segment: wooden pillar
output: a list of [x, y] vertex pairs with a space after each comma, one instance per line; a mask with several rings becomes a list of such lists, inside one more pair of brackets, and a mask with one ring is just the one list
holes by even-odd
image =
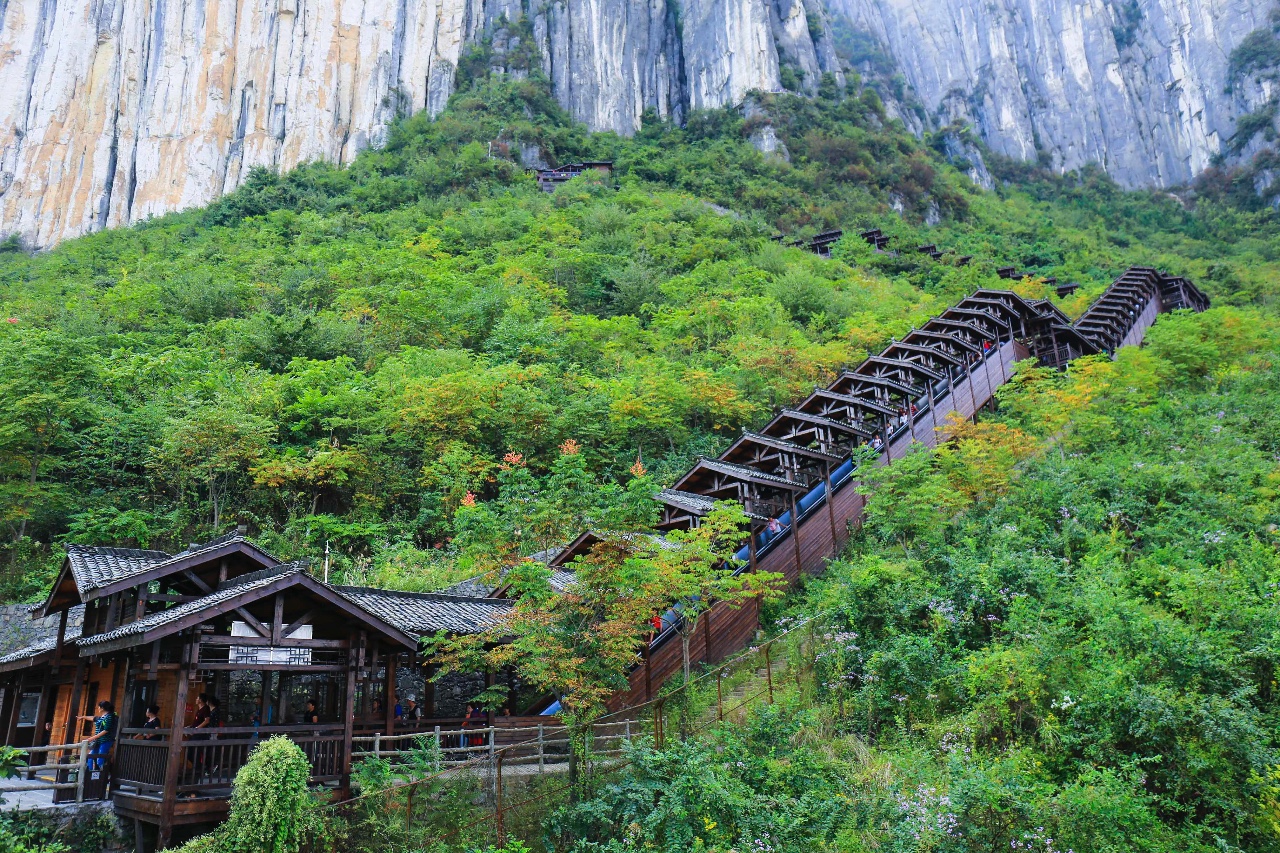
[[260, 697], [259, 702], [259, 717], [260, 725], [268, 725], [272, 718], [270, 714], [271, 706], [271, 693], [272, 675], [271, 671], [263, 671]]
[[69, 612], [69, 607], [60, 611], [59, 625], [54, 654], [51, 666], [51, 671], [54, 675], [59, 672], [59, 668], [64, 649]]
[[748, 552], [749, 568], [752, 573], [757, 572], [756, 541], [755, 525], [752, 520], [748, 519], [749, 536], [748, 539]]
[[[122, 728], [130, 725], [132, 717], [134, 692], [131, 688], [133, 656], [133, 651], [129, 650], [122, 662], [118, 661], [116, 665], [116, 675], [113, 675], [113, 685], [112, 692], [114, 696], [117, 677], [123, 668], [123, 677], [119, 679], [123, 686], [123, 691], [118, 704], [118, 727]], [[121, 740], [117, 731], [117, 743]], [[113, 702], [117, 701], [113, 698]]]
[[436, 716], [435, 707], [435, 683], [431, 680], [431, 676], [434, 675], [434, 666], [429, 664], [423, 666], [424, 676], [423, 688], [420, 706], [423, 710], [424, 717], [433, 718]]
[[803, 567], [801, 559], [801, 553], [798, 533], [799, 529], [798, 506], [794, 491], [789, 491], [790, 500], [791, 528], [790, 532], [793, 542], [793, 546], [798, 578], [803, 572]]
[[12, 702], [10, 702], [9, 716], [5, 732], [5, 744], [12, 745], [16, 737], [16, 731], [26, 679], [26, 672], [20, 672], [17, 679], [13, 683], [13, 688], [6, 688], [6, 697], [10, 689], [14, 690]]
[[185, 713], [189, 686], [191, 660], [193, 655], [192, 644], [188, 643], [184, 647], [181, 666], [179, 670], [169, 745], [166, 763], [165, 780], [162, 797], [159, 832], [157, 849], [161, 850], [167, 847], [171, 839], [173, 826], [173, 815], [177, 798], [177, 786], [185, 758], [183, 742], [184, 738]]
[[32, 746], [51, 745], [53, 741], [53, 731], [49, 731], [49, 744], [42, 743], [45, 736], [45, 723], [53, 720], [52, 708], [57, 692], [57, 686], [53, 681], [52, 676], [46, 676], [40, 690], [34, 720]]
[[396, 688], [395, 690], [398, 652], [393, 649], [388, 649], [386, 657], [385, 676], [385, 696], [384, 701], [385, 723], [385, 734], [394, 734], [395, 720]]
[[[346, 690], [343, 717], [344, 728], [343, 733], [343, 747], [340, 786], [342, 799], [350, 797], [350, 786], [355, 710], [355, 700], [357, 665], [354, 656], [349, 654], [346, 669]], [[356, 638], [352, 637], [352, 643], [356, 643]]]
[[86, 659], [78, 660], [70, 698], [68, 716], [64, 736], [64, 743], [71, 743], [77, 740], [78, 724], [76, 717], [80, 714], [80, 702], [84, 681], [86, 666]]
[[832, 546], [833, 552], [839, 543], [833, 505], [834, 501], [834, 494], [833, 483], [831, 475], [831, 462], [824, 462], [827, 513], [832, 539]]

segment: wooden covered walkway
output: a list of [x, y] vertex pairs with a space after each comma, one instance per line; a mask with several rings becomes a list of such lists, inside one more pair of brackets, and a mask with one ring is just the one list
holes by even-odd
[[[868, 445], [880, 451], [875, 464], [887, 464], [905, 455], [916, 441], [929, 448], [945, 437], [945, 424], [953, 413], [969, 420], [992, 402], [998, 388], [1012, 377], [1015, 363], [1033, 357], [1045, 366], [1062, 367], [1075, 358], [1139, 344], [1160, 313], [1184, 309], [1204, 311], [1210, 300], [1185, 278], [1167, 276], [1152, 268], [1136, 267], [1119, 276], [1075, 323], [1048, 301], [1028, 301], [1010, 291], [980, 290], [948, 309], [792, 407], [782, 409], [764, 428], [746, 433], [717, 459], [701, 459], [674, 487], [661, 493], [664, 530], [695, 526], [716, 500], [740, 500], [752, 522], [751, 537], [737, 555], [745, 570], [780, 572], [793, 584], [802, 574], [819, 572], [862, 522], [865, 500], [857, 491], [853, 450]], [[664, 627], [645, 650], [644, 662], [630, 674], [630, 690], [613, 697], [613, 710], [646, 702], [682, 665], [681, 644], [675, 628], [679, 615], [675, 608], [664, 615]], [[734, 609], [720, 603], [705, 615], [691, 649], [694, 661], [714, 663], [751, 643], [760, 617], [754, 604]], [[582, 550], [571, 546], [550, 564], [563, 569]], [[770, 534], [768, 520], [775, 519], [782, 529]]]

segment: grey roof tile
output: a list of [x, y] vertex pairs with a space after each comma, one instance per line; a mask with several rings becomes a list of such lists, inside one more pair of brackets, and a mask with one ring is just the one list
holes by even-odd
[[243, 593], [267, 586], [282, 576], [302, 573], [307, 570], [307, 562], [295, 561], [238, 577], [221, 585], [212, 593], [149, 615], [104, 633], [80, 638], [77, 643], [82, 649], [123, 637], [141, 634], [212, 606]]
[[117, 580], [145, 570], [170, 559], [171, 555], [163, 551], [71, 545], [67, 547], [67, 557], [73, 577], [81, 594], [107, 585]]
[[483, 576], [475, 576], [461, 581], [440, 590], [436, 594], [456, 597], [481, 599], [489, 597], [496, 588], [492, 585], [484, 582]]
[[492, 626], [511, 609], [512, 602], [504, 599], [481, 598], [433, 593], [412, 593], [360, 587], [343, 587], [335, 588], [342, 595], [375, 616], [408, 634], [420, 637], [442, 631], [459, 634], [471, 634], [478, 633]]

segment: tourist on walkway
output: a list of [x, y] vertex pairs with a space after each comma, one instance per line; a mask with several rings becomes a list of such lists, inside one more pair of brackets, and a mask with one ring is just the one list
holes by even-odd
[[106, 758], [113, 746], [118, 724], [118, 716], [114, 711], [112, 703], [106, 700], [98, 702], [97, 707], [101, 713], [97, 716], [88, 715], [76, 717], [78, 721], [92, 721], [94, 725], [94, 734], [87, 740], [91, 744], [90, 755], [98, 757], [90, 759], [88, 765], [90, 769], [99, 770], [103, 768]]

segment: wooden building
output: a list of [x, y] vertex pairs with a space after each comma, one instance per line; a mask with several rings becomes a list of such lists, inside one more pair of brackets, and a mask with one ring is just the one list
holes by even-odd
[[[259, 739], [283, 733], [302, 746], [312, 765], [312, 783], [342, 792], [350, 785], [353, 735], [361, 731], [391, 733], [460, 719], [437, 717], [417, 652], [421, 636], [438, 632], [473, 633], [488, 627], [511, 607], [505, 599], [443, 594], [418, 594], [328, 585], [312, 576], [302, 562], [282, 564], [238, 532], [172, 555], [158, 551], [72, 546], [50, 594], [31, 614], [53, 625], [50, 635], [0, 658], [0, 722], [8, 744], [30, 746], [81, 742], [93, 729], [75, 718], [93, 713], [99, 699], [112, 701], [122, 722], [106, 772], [92, 773], [88, 796], [111, 796], [118, 815], [158, 829], [158, 843], [168, 842], [176, 825], [213, 823], [225, 817], [232, 780]], [[420, 685], [422, 720], [396, 722], [395, 709], [407, 675]], [[195, 727], [195, 700], [201, 693], [219, 697], [221, 726], [213, 731]], [[160, 728], [142, 730], [146, 706], [159, 705]], [[308, 721], [308, 701], [314, 702], [318, 722]]]

